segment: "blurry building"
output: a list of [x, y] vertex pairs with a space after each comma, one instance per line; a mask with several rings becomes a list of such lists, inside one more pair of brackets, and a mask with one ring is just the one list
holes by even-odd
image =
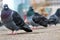
[[10, 8], [18, 12], [22, 17], [23, 19], [24, 14], [23, 10], [24, 10], [28, 11], [30, 6], [33, 6], [34, 10], [37, 12], [41, 13], [42, 8], [44, 10], [44, 14], [42, 14], [46, 16], [49, 15], [47, 16], [54, 14], [56, 12], [57, 8], [60, 8], [60, 0], [3, 0], [3, 5], [6, 4], [8, 4], [9, 8]]

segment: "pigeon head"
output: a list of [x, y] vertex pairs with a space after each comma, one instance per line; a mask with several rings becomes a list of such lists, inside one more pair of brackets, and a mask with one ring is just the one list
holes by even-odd
[[4, 5], [4, 10], [8, 10], [9, 9], [7, 4]]
[[33, 11], [34, 10], [33, 7], [28, 8]]

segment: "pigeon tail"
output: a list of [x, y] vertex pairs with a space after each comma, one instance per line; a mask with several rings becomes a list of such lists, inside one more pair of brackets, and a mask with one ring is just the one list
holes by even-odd
[[28, 32], [32, 32], [31, 28], [26, 24], [22, 27], [24, 31]]

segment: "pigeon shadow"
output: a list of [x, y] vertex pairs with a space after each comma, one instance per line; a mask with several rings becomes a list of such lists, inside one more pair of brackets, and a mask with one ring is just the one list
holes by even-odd
[[22, 32], [22, 33], [10, 34], [3, 34], [6, 35], [18, 35], [29, 34], [39, 34], [39, 32]]

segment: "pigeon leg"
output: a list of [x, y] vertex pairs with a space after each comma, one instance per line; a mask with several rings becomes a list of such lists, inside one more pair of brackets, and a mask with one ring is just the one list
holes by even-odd
[[16, 35], [17, 33], [14, 31], [12, 31], [12, 35]]
[[35, 30], [39, 29], [37, 28], [39, 27], [34, 26], [30, 29]]
[[18, 34], [14, 31], [13, 31], [8, 35], [15, 35]]

